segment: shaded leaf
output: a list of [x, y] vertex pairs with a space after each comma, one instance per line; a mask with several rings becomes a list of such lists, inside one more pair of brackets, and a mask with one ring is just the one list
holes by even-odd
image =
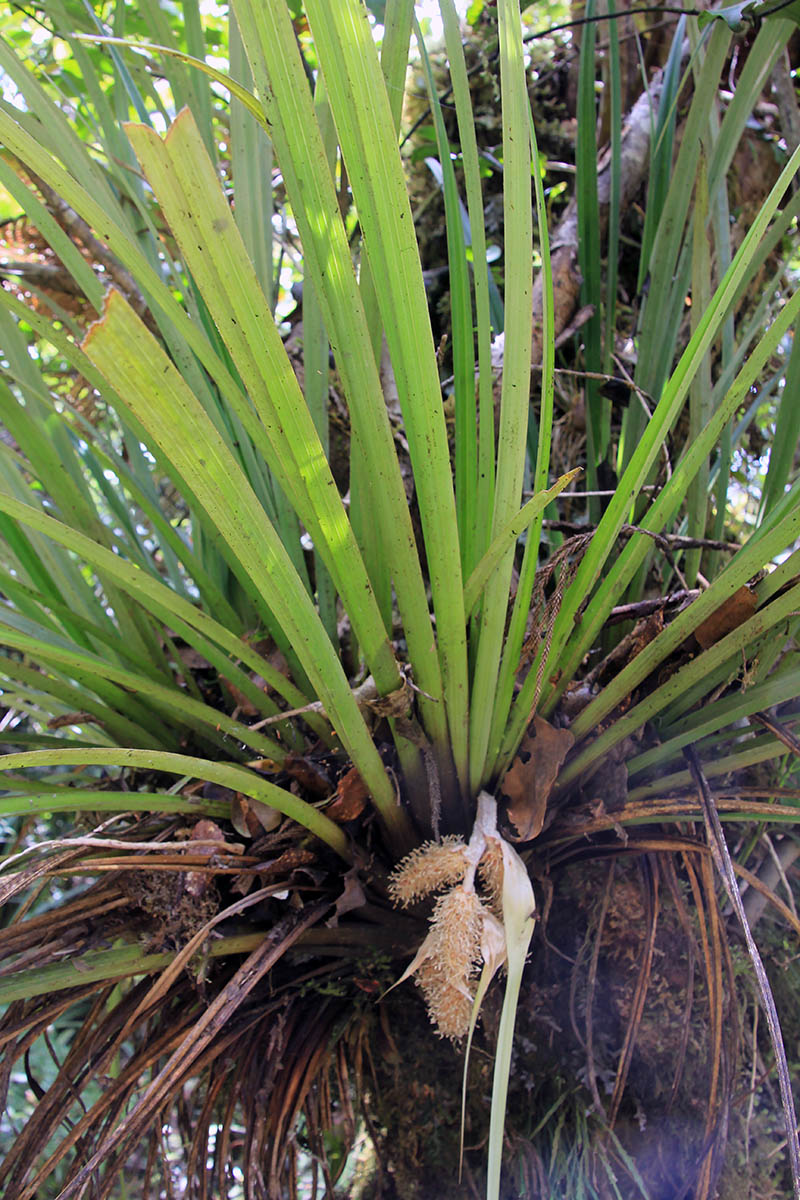
[[259, 715], [259, 711], [252, 701], [247, 697], [243, 691], [224, 676], [219, 674], [219, 679], [225, 690], [229, 692], [236, 706], [237, 714], [251, 717]]

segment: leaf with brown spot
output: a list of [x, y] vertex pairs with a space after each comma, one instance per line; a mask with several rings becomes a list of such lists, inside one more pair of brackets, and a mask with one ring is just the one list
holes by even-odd
[[574, 738], [569, 730], [555, 728], [537, 714], [522, 741], [517, 756], [501, 781], [500, 794], [506, 802], [507, 817], [518, 832], [511, 840], [528, 841], [538, 836], [542, 829], [548, 800], [565, 757], [574, 743]]
[[704, 621], [695, 629], [695, 636], [702, 649], [706, 650], [742, 624], [755, 614], [757, 603], [756, 596], [746, 584], [740, 588], [727, 599]]
[[325, 811], [326, 815], [336, 822], [345, 822], [353, 820], [360, 816], [366, 806], [368, 791], [357, 769], [353, 766], [339, 781], [335, 796]]
[[269, 758], [261, 758], [248, 761], [245, 765], [254, 770], [269, 774], [277, 774], [281, 769], [281, 765], [274, 760]]

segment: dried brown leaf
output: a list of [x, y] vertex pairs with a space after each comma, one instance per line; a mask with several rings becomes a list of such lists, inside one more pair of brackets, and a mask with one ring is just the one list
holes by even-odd
[[273, 860], [258, 867], [259, 877], [263, 880], [277, 876], [288, 877], [292, 871], [305, 866], [315, 861], [315, 856], [313, 852], [300, 846], [290, 848]]
[[320, 764], [304, 756], [293, 754], [288, 754], [283, 764], [283, 769], [306, 790], [316, 795], [324, 797], [330, 795], [331, 782], [327, 773]]
[[335, 928], [338, 924], [338, 919], [345, 913], [359, 909], [366, 903], [366, 896], [356, 870], [353, 869], [346, 873], [343, 879], [344, 888], [342, 892], [336, 901], [334, 914], [325, 924], [330, 928]]
[[100, 719], [85, 711], [78, 711], [64, 714], [60, 716], [51, 718], [47, 723], [47, 729], [58, 729], [74, 725], [79, 726], [88, 724], [103, 725], [103, 723]]
[[695, 629], [695, 637], [704, 650], [713, 645], [754, 615], [757, 605], [756, 596], [746, 584], [731, 596], [704, 621]]
[[238, 792], [231, 800], [231, 821], [236, 831], [243, 837], [256, 838], [262, 831], [262, 824], [252, 807], [252, 801]]
[[345, 822], [353, 820], [360, 816], [366, 806], [368, 795], [368, 791], [357, 769], [353, 766], [339, 781], [335, 796], [325, 811], [327, 816], [337, 822]]
[[248, 761], [245, 765], [254, 770], [269, 774], [276, 774], [282, 769], [280, 764], [274, 760], [269, 758], [260, 758]]
[[260, 801], [250, 797], [246, 798], [240, 794], [236, 794], [238, 799], [242, 804], [247, 804], [248, 814], [254, 816], [264, 831], [270, 832], [279, 826], [283, 818], [279, 811]]
[[507, 815], [517, 832], [512, 840], [527, 841], [537, 837], [542, 830], [548, 800], [565, 757], [574, 743], [574, 738], [569, 730], [555, 728], [538, 714], [527, 731], [514, 761], [501, 782], [500, 795], [505, 799]]

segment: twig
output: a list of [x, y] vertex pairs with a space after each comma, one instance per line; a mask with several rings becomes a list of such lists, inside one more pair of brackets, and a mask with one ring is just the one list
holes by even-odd
[[[696, 548], [736, 553], [740, 548], [739, 544], [706, 538], [694, 538], [676, 534], [657, 533], [636, 525], [622, 525], [619, 537], [630, 537], [634, 533], [641, 533], [652, 538], [662, 548], [667, 547], [673, 550], [682, 550]], [[587, 532], [587, 526], [583, 523], [548, 519], [542, 522], [544, 527], [567, 533], [579, 534]], [[562, 492], [561, 496], [615, 495], [613, 492], [598, 492], [574, 493]]]
[[252, 731], [257, 731], [269, 726], [297, 716], [301, 716], [308, 713], [318, 713], [326, 717], [325, 709], [321, 701], [314, 701], [302, 707], [283, 711], [266, 718], [248, 727]]
[[[647, 402], [655, 407], [655, 402], [649, 394], [635, 383], [628, 373], [624, 371], [625, 377], [621, 380], [619, 376], [600, 372], [562, 368], [554, 368], [554, 374], [586, 380], [593, 380], [604, 383], [622, 383], [632, 391], [644, 398]], [[532, 365], [532, 372], [542, 373], [543, 365]], [[623, 369], [621, 364], [615, 355], [614, 361]]]
[[607, 625], [619, 623], [628, 620], [637, 620], [650, 615], [658, 611], [696, 598], [700, 593], [698, 589], [687, 590], [681, 589], [666, 596], [649, 599], [618, 606], [612, 609], [606, 621]]
[[[548, 37], [554, 33], [594, 23], [621, 19], [629, 16], [660, 14], [693, 17], [705, 16], [706, 10], [685, 7], [656, 5], [625, 9], [612, 13], [603, 13], [588, 17], [578, 18], [558, 25], [550, 26], [544, 30], [525, 35], [522, 41], [527, 42]], [[762, 20], [779, 12], [791, 5], [794, 0], [779, 0], [773, 7], [756, 13], [751, 17], [744, 16], [741, 20], [751, 26], [758, 25]]]
[[113, 839], [102, 839], [78, 836], [74, 838], [47, 840], [28, 847], [17, 854], [3, 860], [0, 870], [4, 870], [16, 861], [34, 852], [53, 849], [70, 849], [75, 846], [90, 849], [117, 849], [129, 851], [194, 850], [205, 848], [212, 850], [214, 854], [223, 852], [237, 854], [243, 854], [244, 846], [239, 843], [230, 843], [209, 838], [195, 839], [183, 841], [137, 842]]
[[800, 740], [773, 717], [764, 712], [753, 713], [750, 719], [765, 728], [784, 744], [790, 752], [800, 758]]
[[[566, 490], [558, 494], [560, 498], [614, 497], [617, 493], [615, 489], [606, 489], [604, 490]], [[660, 490], [660, 486], [655, 484], [643, 485], [640, 491], [648, 493], [655, 492]], [[534, 495], [533, 490], [524, 490], [523, 496], [526, 500]], [[585, 529], [585, 525], [575, 525], [576, 529]]]
[[[527, 42], [548, 37], [554, 33], [594, 23], [638, 15], [665, 14], [670, 15], [698, 17], [703, 14], [704, 10], [673, 6], [646, 6], [646, 7], [626, 9], [613, 13], [605, 13], [594, 16], [579, 18], [524, 36], [522, 41]], [[785, 4], [792, 0], [783, 0]]]
[[753, 968], [760, 998], [765, 1014], [776, 1060], [795, 1199], [800, 1200], [800, 1143], [798, 1139], [797, 1120], [788, 1065], [781, 1028], [774, 999], [758, 948], [753, 938], [738, 887], [730, 854], [710, 789], [695, 751], [691, 746], [685, 746], [683, 753], [701, 800], [707, 839], [713, 860], [742, 929]]

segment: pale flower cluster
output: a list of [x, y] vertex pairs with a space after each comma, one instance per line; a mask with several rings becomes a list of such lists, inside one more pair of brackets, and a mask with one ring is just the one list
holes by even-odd
[[[505, 939], [501, 922], [503, 909], [504, 856], [502, 840], [496, 829], [496, 808], [493, 800], [484, 793], [470, 843], [453, 836], [419, 846], [399, 864], [390, 881], [390, 893], [395, 902], [405, 906], [441, 891], [430, 919], [430, 930], [418, 952], [398, 983], [414, 974], [424, 994], [431, 1019], [441, 1036], [456, 1040], [468, 1033], [478, 973], [485, 962], [493, 974], [505, 959]], [[476, 870], [486, 898], [482, 899], [475, 890]]]

